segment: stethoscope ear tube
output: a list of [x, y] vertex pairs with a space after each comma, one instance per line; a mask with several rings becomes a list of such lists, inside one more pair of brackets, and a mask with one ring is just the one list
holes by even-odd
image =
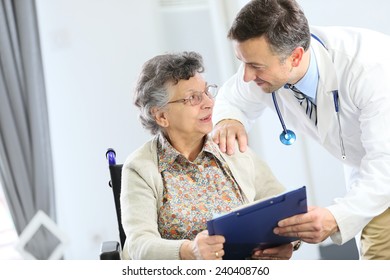
[[272, 92], [272, 96], [276, 111], [278, 115], [280, 122], [282, 126], [283, 130], [279, 137], [280, 140], [282, 144], [286, 145], [290, 145], [294, 143], [296, 139], [296, 136], [294, 132], [286, 128], [285, 124], [280, 111], [279, 108], [276, 98], [275, 92]]
[[[281, 124], [283, 129], [282, 133], [281, 133], [279, 138], [282, 144], [286, 145], [290, 145], [294, 143], [296, 139], [296, 136], [294, 132], [286, 128], [285, 124], [280, 111], [279, 108], [276, 98], [276, 96], [275, 92], [272, 92], [272, 96], [274, 105]], [[333, 94], [335, 110], [337, 115], [337, 119], [339, 128], [339, 137], [341, 152], [341, 156], [342, 160], [345, 160], [346, 158], [345, 150], [343, 141], [340, 117], [339, 107], [340, 103], [339, 99], [338, 90], [335, 90], [332, 92]], [[327, 49], [325, 45], [318, 37], [313, 34], [311, 34], [312, 37], [322, 44], [325, 49]]]
[[339, 137], [341, 153], [341, 159], [345, 161], [346, 157], [344, 145], [343, 141], [341, 125], [339, 107], [339, 99], [338, 90], [335, 90], [331, 93], [333, 93], [335, 109], [337, 117], [339, 129]]
[[[281, 143], [285, 145], [289, 145], [293, 144], [296, 140], [296, 134], [291, 130], [287, 129], [279, 108], [277, 101], [275, 92], [272, 92], [272, 96], [273, 102], [283, 130], [279, 137]], [[339, 137], [341, 152], [341, 157], [344, 161], [346, 158], [345, 150], [343, 141], [341, 125], [340, 119], [339, 104], [339, 100], [338, 91], [334, 89], [333, 94], [335, 109], [337, 116], [338, 123], [339, 129]]]

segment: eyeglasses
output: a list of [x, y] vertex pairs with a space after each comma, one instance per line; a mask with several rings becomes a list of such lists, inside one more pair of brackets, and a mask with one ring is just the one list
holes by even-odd
[[190, 105], [194, 106], [198, 105], [202, 102], [203, 98], [203, 94], [205, 93], [210, 99], [214, 99], [216, 96], [218, 92], [218, 86], [214, 84], [210, 85], [208, 85], [203, 92], [198, 91], [192, 92], [192, 93], [189, 97], [184, 99], [180, 99], [168, 102], [168, 104], [173, 103], [181, 103], [185, 104], [189, 102], [191, 104]]

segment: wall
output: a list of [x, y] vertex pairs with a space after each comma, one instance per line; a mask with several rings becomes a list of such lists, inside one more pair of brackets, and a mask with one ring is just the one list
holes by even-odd
[[150, 0], [138, 1], [116, 0], [38, 0], [37, 5], [50, 119], [51, 136], [53, 151], [59, 227], [65, 232], [69, 240], [65, 258], [70, 259], [97, 259], [102, 240], [117, 240], [115, 215], [111, 191], [108, 186], [109, 175], [105, 155], [106, 148], [112, 147], [117, 149], [118, 162], [122, 162], [129, 153], [150, 137], [141, 127], [137, 119], [137, 112], [133, 109], [131, 91], [138, 72], [143, 62], [154, 54], [161, 52], [163, 47], [156, 1]]
[[[138, 73], [144, 61], [157, 54], [170, 51], [194, 50], [203, 54], [209, 80], [220, 84], [227, 76], [221, 69], [229, 69], [229, 62], [225, 63], [221, 51], [217, 52], [214, 43], [213, 35], [209, 32], [212, 25], [212, 19], [209, 9], [213, 9], [214, 13], [218, 13], [218, 2], [205, 0], [193, 1], [165, 1], [150, 0], [144, 1], [110, 0], [37, 0], [37, 6], [47, 92], [54, 163], [56, 193], [58, 213], [58, 225], [66, 234], [69, 240], [65, 256], [66, 259], [97, 259], [101, 242], [107, 240], [118, 240], [116, 221], [111, 191], [108, 186], [109, 174], [105, 154], [107, 147], [114, 147], [117, 153], [117, 162], [123, 162], [130, 153], [151, 137], [148, 132], [142, 129], [137, 118], [138, 112], [132, 104], [132, 89]], [[218, 45], [228, 45], [228, 41], [221, 41]]]
[[[37, 5], [49, 109], [58, 213], [58, 226], [69, 236], [65, 259], [97, 259], [101, 242], [105, 240], [118, 240], [112, 195], [107, 185], [109, 176], [105, 155], [107, 147], [116, 148], [118, 162], [123, 162], [127, 155], [150, 137], [139, 125], [136, 111], [131, 102], [131, 90], [142, 63], [153, 55], [172, 50], [195, 50], [201, 52], [205, 58], [208, 80], [220, 84], [234, 72], [235, 59], [224, 33], [237, 9], [246, 1], [209, 0], [189, 1], [191, 7], [159, 6], [170, 1], [147, 0], [139, 1], [117, 0], [37, 0]], [[311, 202], [321, 205], [329, 204], [335, 195], [342, 195], [344, 190], [342, 166], [314, 143], [298, 134], [298, 142], [292, 147], [283, 147], [277, 139], [281, 129], [276, 116], [272, 114], [266, 114], [251, 131], [250, 143], [270, 164], [283, 183], [292, 188], [305, 184], [309, 185]], [[370, 27], [389, 33], [389, 20], [385, 15], [389, 5], [386, 1], [374, 0], [366, 2], [326, 0], [316, 1], [301, 1], [302, 6], [313, 24], [347, 24]], [[297, 259], [319, 259], [317, 246], [306, 245], [293, 257]], [[322, 187], [323, 191], [310, 191], [313, 185]], [[313, 160], [313, 153], [321, 160]]]

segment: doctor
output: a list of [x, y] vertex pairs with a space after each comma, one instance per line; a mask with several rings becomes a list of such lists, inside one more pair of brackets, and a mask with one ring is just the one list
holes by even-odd
[[[251, 0], [237, 15], [228, 33], [228, 38], [232, 40], [237, 58], [243, 63], [236, 74], [221, 88], [216, 103], [214, 114], [215, 127], [213, 138], [222, 151], [232, 154], [234, 140], [238, 138], [241, 152], [247, 148], [247, 136], [246, 132], [267, 107], [279, 113], [284, 132], [288, 132], [283, 121], [294, 131], [307, 134], [321, 144], [332, 154], [353, 170], [349, 181], [347, 194], [326, 208], [312, 207], [307, 214], [295, 216], [279, 222], [275, 233], [288, 236], [297, 236], [307, 243], [319, 243], [329, 237], [337, 244], [343, 244], [361, 233], [360, 252], [362, 259], [390, 259], [390, 50], [390, 37], [370, 30], [341, 27], [309, 27], [306, 17], [295, 0]], [[281, 134], [281, 141], [290, 145], [295, 139]], [[296, 97], [294, 92], [300, 92], [306, 95]]]

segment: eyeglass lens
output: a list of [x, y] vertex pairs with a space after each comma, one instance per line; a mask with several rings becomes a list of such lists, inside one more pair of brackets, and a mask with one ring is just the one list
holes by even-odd
[[205, 93], [209, 98], [213, 98], [216, 96], [217, 92], [217, 86], [215, 85], [210, 85], [208, 86], [207, 86], [204, 92], [199, 92], [196, 94], [194, 94], [190, 100], [191, 105], [195, 106], [201, 103], [203, 99], [203, 94]]

